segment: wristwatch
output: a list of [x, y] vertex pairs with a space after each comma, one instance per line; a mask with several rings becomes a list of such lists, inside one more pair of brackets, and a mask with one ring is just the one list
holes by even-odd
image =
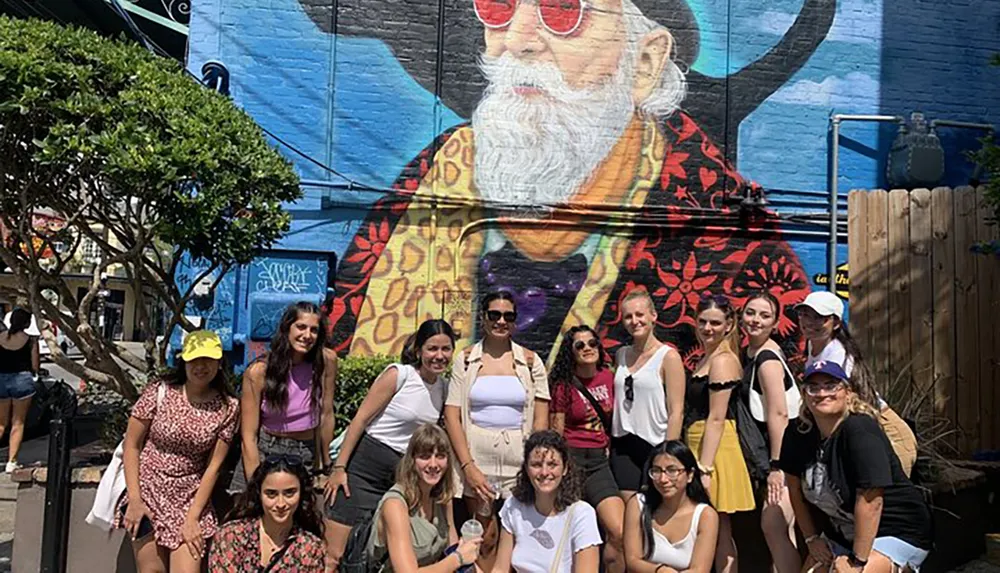
[[781, 470], [780, 465], [780, 460], [776, 459], [770, 459], [769, 462], [769, 467], [770, 471], [779, 471]]
[[854, 552], [848, 553], [848, 563], [853, 567], [863, 569], [867, 565], [868, 561], [860, 559]]

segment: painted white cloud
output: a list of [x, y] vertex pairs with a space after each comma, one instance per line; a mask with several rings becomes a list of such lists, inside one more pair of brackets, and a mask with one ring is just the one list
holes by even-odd
[[795, 105], [814, 106], [843, 110], [857, 111], [869, 109], [877, 103], [880, 91], [878, 81], [867, 74], [860, 72], [852, 72], [844, 76], [829, 76], [818, 82], [810, 80], [801, 80], [781, 88], [768, 99], [769, 102]]
[[[866, 2], [848, 1], [839, 5], [831, 28], [825, 40], [830, 41], [857, 44], [878, 44], [882, 35], [881, 28], [882, 22], [881, 9], [878, 5]], [[795, 21], [797, 14], [770, 10], [757, 15], [745, 23], [748, 29], [776, 36], [783, 36]]]

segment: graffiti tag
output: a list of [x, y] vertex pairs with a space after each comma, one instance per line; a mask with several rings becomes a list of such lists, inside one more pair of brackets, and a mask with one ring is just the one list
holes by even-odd
[[275, 262], [264, 261], [257, 263], [259, 270], [254, 290], [259, 293], [301, 293], [309, 290], [309, 276], [312, 270], [307, 266], [291, 262]]

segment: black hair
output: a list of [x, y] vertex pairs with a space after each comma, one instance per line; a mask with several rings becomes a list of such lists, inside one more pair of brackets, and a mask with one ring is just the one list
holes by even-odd
[[31, 313], [23, 308], [18, 307], [11, 312], [10, 325], [8, 329], [8, 336], [13, 336], [26, 330], [30, 326], [31, 320]]
[[288, 397], [288, 379], [292, 364], [293, 352], [289, 338], [289, 333], [292, 326], [302, 315], [314, 314], [318, 317], [319, 323], [316, 341], [305, 356], [305, 362], [312, 364], [311, 405], [314, 410], [318, 409], [322, 398], [325, 361], [323, 352], [329, 331], [328, 320], [318, 305], [304, 300], [289, 306], [282, 316], [268, 352], [264, 358], [266, 362], [265, 380], [263, 395], [270, 407], [280, 411], [286, 408]]
[[317, 507], [316, 497], [313, 490], [313, 481], [307, 468], [300, 462], [295, 462], [288, 456], [280, 455], [263, 459], [248, 482], [245, 494], [240, 497], [236, 505], [227, 516], [226, 521], [261, 518], [264, 513], [262, 502], [262, 485], [267, 476], [276, 473], [288, 473], [295, 476], [300, 482], [300, 499], [292, 517], [294, 525], [323, 539], [324, 535], [324, 527], [322, 518]]
[[483, 297], [480, 306], [481, 313], [486, 313], [491, 303], [498, 300], [502, 300], [510, 302], [516, 312], [517, 308], [517, 304], [513, 294], [509, 291], [505, 290], [497, 290], [489, 293]]
[[846, 356], [853, 362], [850, 381], [852, 388], [857, 394], [859, 398], [873, 407], [876, 411], [880, 411], [878, 396], [874, 385], [875, 379], [862, 354], [860, 347], [852, 336], [845, 321], [838, 319], [838, 326], [834, 329], [833, 339], [838, 340], [844, 347]]
[[641, 504], [642, 510], [641, 520], [643, 532], [644, 546], [644, 559], [650, 559], [654, 546], [652, 522], [652, 516], [663, 500], [662, 496], [653, 483], [649, 473], [655, 458], [662, 455], [668, 455], [677, 459], [692, 478], [686, 487], [685, 494], [693, 503], [712, 505], [710, 498], [701, 481], [702, 473], [690, 448], [682, 440], [669, 440], [655, 447], [650, 453], [644, 465], [641, 479], [640, 492], [645, 496], [645, 502]]
[[[224, 396], [234, 396], [231, 382], [232, 374], [231, 367], [224, 356], [219, 362], [219, 368], [217, 373], [208, 386]], [[160, 379], [169, 386], [182, 386], [187, 382], [186, 363], [183, 359], [179, 351], [174, 357], [174, 367], [163, 374]]]
[[560, 456], [566, 468], [566, 472], [559, 485], [554, 505], [557, 512], [562, 512], [582, 497], [583, 478], [570, 456], [568, 447], [562, 435], [552, 430], [541, 430], [531, 434], [525, 442], [523, 460], [511, 494], [519, 501], [525, 504], [533, 504], [535, 500], [535, 491], [528, 475], [528, 466], [531, 453], [536, 449], [541, 448], [554, 452]]
[[456, 335], [452, 327], [447, 321], [439, 319], [431, 319], [423, 322], [415, 333], [411, 334], [407, 339], [404, 345], [401, 355], [401, 363], [411, 365], [419, 368], [421, 361], [421, 349], [428, 339], [434, 336], [444, 334], [450, 338], [453, 348], [456, 340]]
[[573, 350], [575, 335], [584, 332], [589, 332], [598, 343], [598, 361], [597, 365], [598, 371], [607, 367], [608, 361], [599, 335], [594, 329], [587, 325], [578, 325], [569, 329], [564, 335], [552, 368], [549, 373], [550, 395], [554, 397], [560, 385], [568, 384], [574, 375], [576, 362]]

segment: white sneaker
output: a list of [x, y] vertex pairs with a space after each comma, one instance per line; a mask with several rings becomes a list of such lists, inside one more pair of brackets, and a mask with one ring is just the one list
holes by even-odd
[[5, 472], [9, 474], [13, 472], [23, 466], [15, 461], [7, 461], [5, 468]]

